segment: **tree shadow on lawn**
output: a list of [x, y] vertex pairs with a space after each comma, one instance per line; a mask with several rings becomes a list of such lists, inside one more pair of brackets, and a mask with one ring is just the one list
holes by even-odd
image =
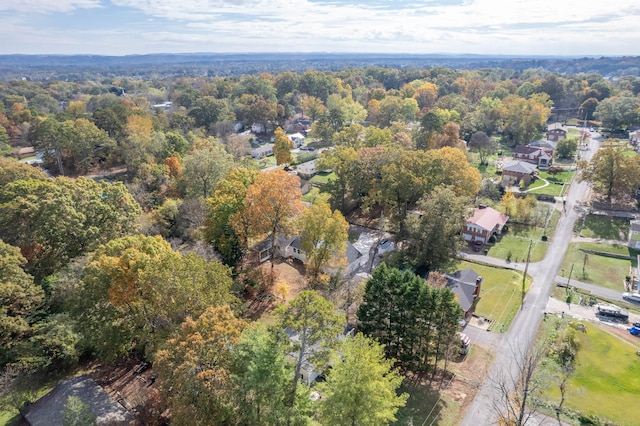
[[626, 240], [629, 228], [629, 220], [622, 218], [597, 216], [593, 215], [588, 215], [585, 219], [583, 229], [581, 230], [581, 234], [586, 237], [607, 239], [612, 240]]
[[452, 377], [451, 373], [442, 374], [441, 372], [434, 377], [429, 372], [422, 375], [408, 374], [398, 392], [410, 394], [406, 405], [399, 410], [396, 416], [397, 420], [394, 424], [399, 425], [444, 424], [451, 424], [459, 410], [459, 405], [454, 402], [443, 394], [444, 391], [448, 386]]

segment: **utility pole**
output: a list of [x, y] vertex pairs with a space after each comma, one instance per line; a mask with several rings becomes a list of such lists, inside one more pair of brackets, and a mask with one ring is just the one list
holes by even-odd
[[568, 294], [570, 281], [571, 278], [574, 265], [573, 262], [571, 266], [570, 272], [567, 283], [566, 291]]
[[521, 310], [524, 306], [525, 290], [525, 285], [530, 258], [531, 249], [532, 245], [532, 240], [530, 240], [526, 262], [524, 271], [523, 276], [522, 287], [522, 291]]

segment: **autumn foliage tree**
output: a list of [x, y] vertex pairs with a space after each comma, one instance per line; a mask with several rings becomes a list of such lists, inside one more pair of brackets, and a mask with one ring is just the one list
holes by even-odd
[[293, 144], [286, 135], [282, 129], [279, 126], [274, 133], [274, 142], [273, 151], [276, 158], [276, 164], [278, 165], [291, 163], [293, 161], [293, 157], [291, 153], [291, 149], [293, 148]]
[[231, 285], [230, 269], [215, 261], [208, 262], [194, 254], [183, 255], [172, 250], [168, 243], [159, 237], [132, 236], [113, 240], [99, 248], [92, 255], [83, 275], [81, 285], [70, 302], [70, 308], [81, 326], [85, 338], [102, 359], [112, 360], [134, 349], [143, 355], [150, 356], [155, 352], [159, 343], [164, 341], [188, 315], [199, 315], [209, 307], [232, 303], [236, 300], [229, 292]]
[[333, 304], [314, 291], [305, 290], [287, 304], [279, 307], [276, 312], [280, 327], [288, 330], [297, 337], [291, 340], [291, 346], [295, 359], [295, 370], [292, 379], [288, 402], [289, 412], [288, 419], [293, 414], [291, 409], [294, 407], [303, 364], [306, 360], [321, 368], [328, 363], [329, 349], [335, 345], [338, 336], [342, 330], [342, 320], [335, 312]]
[[204, 232], [206, 240], [213, 245], [221, 255], [225, 263], [232, 266], [236, 265], [242, 258], [247, 245], [248, 226], [247, 219], [244, 215], [245, 204], [247, 189], [254, 181], [259, 171], [241, 168], [234, 168], [224, 179], [219, 182], [211, 197], [207, 199], [207, 214]]
[[[304, 207], [301, 200], [300, 180], [297, 176], [291, 175], [282, 170], [263, 172], [257, 176], [252, 184], [247, 189], [245, 200], [245, 208], [242, 214], [242, 221], [248, 225], [246, 230], [249, 236], [257, 239], [266, 237], [271, 243], [272, 247], [275, 247], [277, 237], [281, 234], [290, 234], [294, 229], [295, 219], [302, 211]], [[236, 232], [244, 233], [246, 229], [239, 229], [236, 224]], [[272, 264], [275, 253], [272, 251], [271, 258]]]
[[172, 423], [193, 425], [234, 424], [233, 385], [231, 378], [232, 354], [233, 347], [239, 342], [242, 331], [246, 324], [241, 320], [236, 318], [228, 306], [209, 307], [197, 319], [187, 318], [181, 326], [177, 337], [168, 340], [164, 348], [156, 354], [154, 366], [158, 373], [158, 381], [161, 392], [170, 410]]
[[38, 180], [18, 180], [0, 188], [0, 234], [8, 244], [20, 247], [28, 262], [27, 269], [34, 277], [38, 281], [64, 265], [71, 259], [94, 249], [103, 243], [130, 233], [135, 230], [140, 212], [140, 208], [122, 183], [95, 182], [89, 179], [82, 178], [75, 180], [62, 177], [56, 179]]
[[636, 155], [627, 156], [627, 150], [623, 147], [604, 146], [596, 152], [588, 163], [583, 162], [580, 166], [581, 170], [578, 178], [582, 181], [587, 181], [592, 183], [596, 192], [605, 197], [606, 202], [611, 202], [614, 197], [624, 196], [628, 196], [637, 188], [640, 183], [640, 158]]
[[306, 263], [312, 281], [316, 281], [322, 269], [333, 259], [338, 260], [344, 257], [348, 232], [348, 223], [337, 209], [332, 212], [329, 205], [324, 201], [320, 200], [304, 211], [300, 217], [298, 228], [300, 232], [302, 250], [307, 257]]
[[403, 378], [393, 367], [393, 360], [385, 358], [383, 346], [361, 334], [341, 341], [340, 349], [335, 352], [333, 367], [328, 373], [327, 380], [319, 385], [319, 391], [322, 396], [319, 402], [319, 419], [322, 425], [358, 425], [367, 426], [387, 425], [396, 420], [395, 415], [400, 407], [404, 406], [408, 398], [407, 394], [396, 394]]

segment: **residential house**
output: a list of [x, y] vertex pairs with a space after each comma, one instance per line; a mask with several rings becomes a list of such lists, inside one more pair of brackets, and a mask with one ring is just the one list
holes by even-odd
[[527, 145], [533, 147], [543, 148], [547, 149], [548, 152], [553, 153], [557, 148], [557, 142], [546, 140], [540, 140], [532, 142]]
[[506, 214], [500, 212], [490, 207], [484, 206], [480, 206], [474, 210], [473, 216], [466, 221], [466, 224], [462, 235], [465, 241], [472, 242], [481, 241], [483, 245], [488, 242], [489, 238], [495, 234], [500, 235], [505, 225], [509, 218]]
[[456, 296], [463, 311], [463, 320], [468, 321], [472, 315], [478, 300], [479, 300], [481, 288], [484, 279], [472, 269], [465, 269], [458, 271], [451, 275], [447, 274], [445, 276], [447, 280], [447, 287], [451, 289]]
[[159, 104], [154, 104], [153, 107], [155, 109], [163, 109], [167, 110], [172, 108], [173, 107], [173, 103], [171, 101], [167, 101]]
[[305, 138], [300, 132], [288, 135], [287, 136], [291, 141], [293, 144], [293, 148], [298, 148], [304, 144]]
[[265, 133], [266, 129], [265, 125], [264, 124], [259, 122], [256, 122], [252, 124], [251, 128], [251, 132], [255, 134], [260, 134]]
[[527, 145], [517, 145], [513, 152], [513, 160], [521, 160], [535, 165], [541, 168], [546, 168], [550, 166], [552, 162], [552, 152], [544, 148]]
[[255, 148], [251, 150], [251, 154], [252, 158], [256, 159], [261, 159], [265, 157], [272, 156], [274, 155], [273, 148], [274, 144], [266, 144], [266, 145]]
[[35, 150], [33, 146], [28, 146], [30, 147], [25, 147], [21, 148], [14, 152], [15, 157], [16, 156], [18, 160], [36, 155], [36, 154]]
[[[296, 259], [304, 263], [307, 259], [305, 254], [302, 250], [300, 236], [285, 237], [283, 234], [276, 239], [275, 256], [283, 258], [287, 258]], [[361, 267], [367, 264], [370, 256], [364, 254], [348, 241], [346, 242], [346, 263], [342, 270], [343, 277], [352, 275]], [[260, 263], [264, 262], [270, 259], [273, 250], [271, 240], [268, 239], [250, 248], [255, 252]], [[330, 265], [323, 268], [323, 272], [330, 275], [338, 273], [340, 269], [334, 265]]]
[[634, 249], [640, 249], [640, 220], [631, 220], [630, 223], [630, 228], [628, 238], [628, 247]]
[[[310, 386], [317, 381], [322, 380], [322, 375], [325, 367], [314, 364], [309, 360], [319, 351], [323, 349], [321, 343], [317, 343], [311, 346], [307, 346], [307, 349], [303, 355], [300, 372], [300, 381], [308, 386]], [[353, 337], [355, 332], [355, 328], [346, 325], [343, 332], [337, 336], [337, 340], [340, 341], [348, 337]], [[292, 331], [291, 329], [287, 328], [285, 332], [288, 336], [290, 341], [296, 345], [300, 345], [300, 338], [299, 334]], [[288, 355], [296, 361], [297, 361], [297, 353], [289, 353]], [[327, 366], [327, 367], [331, 368], [331, 360]]]
[[553, 141], [557, 141], [561, 139], [566, 138], [567, 134], [566, 125], [559, 123], [553, 123], [548, 126], [547, 133], [547, 139]]
[[300, 164], [296, 166], [296, 169], [298, 173], [298, 175], [302, 176], [306, 178], [310, 178], [314, 176], [317, 172], [316, 167], [316, 160], [312, 160]]
[[273, 248], [272, 243], [270, 239], [267, 239], [253, 246], [250, 250], [257, 254], [258, 261], [261, 263], [266, 261], [270, 259]]
[[113, 426], [124, 425], [129, 425], [134, 416], [109, 395], [106, 391], [87, 375], [84, 375], [62, 382], [47, 394], [26, 408], [22, 413], [23, 417], [28, 425], [35, 426], [63, 425], [62, 411], [69, 397], [73, 396], [78, 398], [89, 407], [90, 412], [96, 417], [96, 424]]
[[292, 258], [297, 259], [304, 263], [306, 260], [306, 256], [302, 250], [300, 236], [288, 237], [281, 235], [277, 238], [276, 245], [276, 254], [281, 257], [286, 258]]
[[536, 166], [530, 163], [520, 160], [513, 160], [502, 167], [502, 185], [505, 186], [517, 185], [520, 181], [524, 181], [527, 186], [533, 179], [537, 170]]

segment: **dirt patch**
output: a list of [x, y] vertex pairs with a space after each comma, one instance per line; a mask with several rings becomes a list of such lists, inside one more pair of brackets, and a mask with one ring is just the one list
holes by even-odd
[[148, 365], [137, 360], [130, 360], [114, 366], [109, 366], [97, 365], [90, 374], [94, 381], [100, 385], [117, 401], [130, 411], [134, 409], [142, 406], [153, 397], [157, 395], [157, 390], [154, 386], [156, 375]]
[[460, 405], [457, 420], [462, 420], [469, 406], [473, 400], [478, 390], [488, 375], [488, 369], [491, 365], [493, 361], [493, 355], [489, 352], [477, 346], [479, 345], [473, 345], [471, 352], [465, 359], [460, 362], [450, 364], [450, 369], [455, 373], [455, 377], [443, 392], [447, 396]]
[[363, 212], [361, 208], [358, 208], [346, 216], [346, 220], [351, 224], [361, 226], [366, 228], [375, 229], [379, 229], [380, 218], [382, 211], [382, 207], [376, 206], [371, 208], [367, 213]]
[[[266, 313], [271, 312], [280, 303], [289, 301], [298, 296], [300, 292], [308, 286], [305, 267], [300, 261], [293, 259], [276, 259], [273, 266], [273, 278], [274, 284], [270, 291], [266, 293], [259, 294], [249, 297], [247, 304], [247, 315], [252, 319], [256, 320]], [[253, 267], [259, 269], [260, 275], [263, 279], [267, 280], [271, 273], [271, 262], [268, 261]]]

